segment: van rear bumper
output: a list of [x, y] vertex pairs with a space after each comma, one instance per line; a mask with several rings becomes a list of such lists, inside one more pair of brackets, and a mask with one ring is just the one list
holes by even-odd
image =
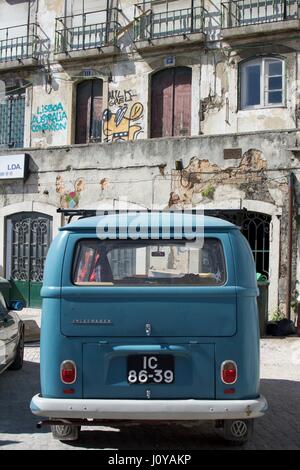
[[32, 399], [30, 407], [33, 414], [39, 416], [61, 419], [64, 418], [81, 419], [126, 420], [207, 420], [240, 419], [254, 418], [262, 416], [267, 410], [267, 403], [263, 395], [256, 399], [244, 400], [198, 400], [192, 399], [176, 400], [151, 400], [117, 399], [76, 399], [44, 398], [39, 395], [35, 395]]

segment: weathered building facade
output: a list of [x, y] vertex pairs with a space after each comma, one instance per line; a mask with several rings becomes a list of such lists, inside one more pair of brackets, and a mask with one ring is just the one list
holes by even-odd
[[[250, 242], [259, 272], [269, 279], [269, 317], [285, 307], [287, 290], [291, 276], [293, 300], [300, 275], [297, 216], [299, 160], [299, 92], [300, 42], [298, 38], [300, 25], [298, 0], [251, 1], [169, 0], [137, 3], [133, 0], [0, 0], [0, 275], [11, 278], [30, 306], [38, 304], [38, 293], [42, 279], [43, 261], [52, 238], [63, 221], [56, 208], [106, 208], [118, 200], [129, 202], [132, 208], [201, 207], [240, 225]], [[20, 175], [14, 169], [27, 160], [28, 171]], [[294, 208], [288, 203], [291, 189], [294, 194]], [[293, 255], [289, 270], [289, 251]]]

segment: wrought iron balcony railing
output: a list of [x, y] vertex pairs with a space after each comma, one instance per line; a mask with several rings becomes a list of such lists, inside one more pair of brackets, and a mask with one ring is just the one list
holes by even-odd
[[134, 36], [134, 41], [147, 40], [196, 33], [201, 33], [203, 30], [203, 11], [204, 11], [203, 7], [199, 6], [191, 8], [168, 10], [166, 5], [159, 4], [163, 11], [155, 11], [153, 2], [147, 2], [135, 5]]
[[103, 10], [74, 15], [62, 17], [56, 19], [56, 28], [55, 53], [66, 53], [95, 48], [99, 48], [110, 45], [116, 45], [117, 33], [120, 28], [118, 21], [118, 10], [114, 8], [107, 10]]
[[299, 0], [230, 0], [232, 1], [222, 3], [222, 28], [233, 28], [250, 25], [267, 23], [271, 23], [296, 19], [300, 18], [299, 14], [300, 10], [300, 4]]
[[21, 61], [25, 59], [36, 58], [37, 60], [44, 51], [44, 47], [48, 41], [48, 39], [40, 28], [38, 24], [32, 23], [4, 28], [0, 29], [0, 63], [13, 61], [17, 60]]

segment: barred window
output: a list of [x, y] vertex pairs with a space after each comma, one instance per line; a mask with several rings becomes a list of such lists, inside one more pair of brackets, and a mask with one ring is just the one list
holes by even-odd
[[24, 129], [25, 107], [25, 88], [20, 88], [18, 89], [7, 90], [5, 97], [0, 100], [0, 147], [7, 148], [22, 148], [24, 145]]

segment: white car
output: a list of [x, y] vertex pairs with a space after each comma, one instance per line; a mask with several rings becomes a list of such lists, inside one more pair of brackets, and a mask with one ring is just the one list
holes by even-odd
[[24, 351], [24, 324], [16, 312], [22, 310], [23, 306], [22, 302], [18, 301], [13, 301], [8, 306], [1, 291], [0, 292], [0, 373], [7, 369], [17, 370], [22, 368]]

